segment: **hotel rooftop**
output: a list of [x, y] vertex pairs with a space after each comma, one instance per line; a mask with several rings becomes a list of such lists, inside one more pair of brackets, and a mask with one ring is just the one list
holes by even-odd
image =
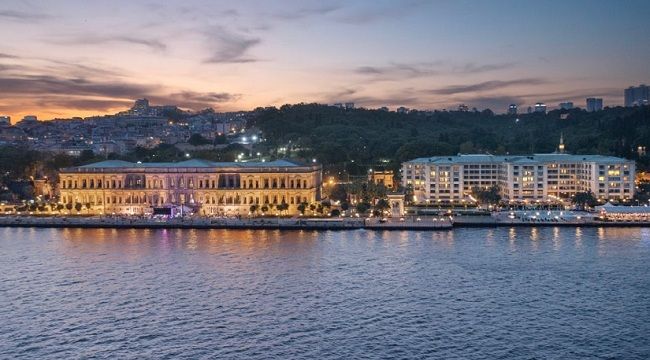
[[578, 155], [562, 153], [549, 153], [545, 154], [519, 155], [511, 155], [499, 156], [487, 154], [459, 154], [455, 156], [438, 156], [422, 158], [417, 158], [406, 163], [421, 164], [459, 164], [470, 163], [474, 164], [481, 163], [530, 163], [565, 162], [570, 163], [585, 162], [608, 163], [626, 163], [628, 160], [622, 158], [609, 156], [597, 155]]

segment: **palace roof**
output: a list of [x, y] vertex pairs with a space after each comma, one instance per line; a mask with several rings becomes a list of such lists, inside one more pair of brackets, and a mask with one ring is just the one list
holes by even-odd
[[264, 169], [275, 169], [280, 168], [293, 169], [309, 167], [311, 168], [320, 166], [315, 164], [305, 164], [292, 160], [288, 160], [284, 159], [267, 162], [256, 161], [254, 162], [216, 162], [199, 159], [190, 159], [185, 161], [175, 162], [137, 162], [137, 163], [120, 160], [107, 160], [79, 166], [62, 169], [63, 172], [91, 172], [94, 170], [98, 171], [127, 169], [132, 171], [139, 169], [154, 169], [158, 170], [171, 169], [177, 170], [182, 169], [206, 169], [204, 170], [226, 168], [246, 170], [247, 169], [254, 169], [258, 171]]

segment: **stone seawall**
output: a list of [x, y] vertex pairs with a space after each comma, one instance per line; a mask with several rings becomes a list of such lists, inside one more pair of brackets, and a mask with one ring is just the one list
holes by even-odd
[[0, 218], [0, 227], [78, 228], [136, 228], [159, 229], [168, 228], [191, 229], [254, 229], [307, 230], [354, 230], [358, 229], [377, 230], [448, 230], [454, 227], [650, 227], [650, 222], [617, 222], [586, 219], [572, 221], [552, 222], [543, 222], [525, 221], [514, 219], [503, 220], [492, 217], [458, 217], [451, 221], [447, 219], [424, 219], [400, 221], [395, 219], [384, 222], [374, 219], [347, 218], [331, 219], [297, 218], [209, 219], [205, 218], [160, 220], [160, 219], [96, 217], [48, 217], [6, 216]]

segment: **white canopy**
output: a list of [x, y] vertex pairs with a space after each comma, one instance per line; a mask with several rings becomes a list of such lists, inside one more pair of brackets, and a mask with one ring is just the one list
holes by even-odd
[[650, 214], [650, 207], [646, 206], [618, 206], [614, 205], [609, 202], [601, 206], [596, 206], [596, 210], [607, 213], [612, 214]]

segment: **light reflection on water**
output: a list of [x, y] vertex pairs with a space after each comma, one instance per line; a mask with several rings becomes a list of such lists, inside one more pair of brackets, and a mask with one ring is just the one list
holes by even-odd
[[0, 229], [0, 354], [0, 358], [86, 358], [248, 358], [271, 359], [302, 358], [478, 358], [649, 358], [647, 335], [650, 331], [650, 284], [647, 265], [650, 261], [650, 230], [635, 228], [521, 228], [517, 227], [427, 232], [317, 231], [231, 230]]
[[554, 229], [553, 227], [553, 250], [555, 251], [559, 251], [561, 247], [561, 240], [560, 233], [560, 229], [559, 227], [555, 227]]

